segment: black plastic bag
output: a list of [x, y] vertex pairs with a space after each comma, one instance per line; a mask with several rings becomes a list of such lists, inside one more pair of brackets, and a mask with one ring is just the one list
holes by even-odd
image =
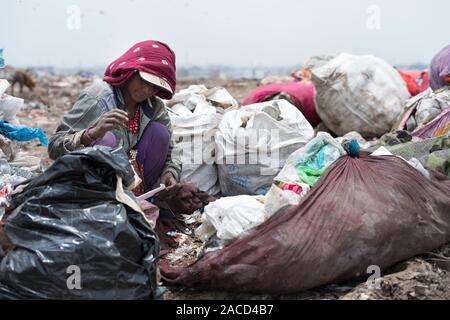
[[[73, 152], [60, 158], [44, 173], [31, 181], [23, 192], [13, 197], [12, 202], [16, 208], [8, 218], [4, 230], [15, 248], [2, 259], [0, 270], [0, 298], [51, 299], [145, 299], [151, 297], [156, 286], [156, 271], [155, 260], [159, 253], [159, 240], [141, 213], [120, 202], [116, 198], [117, 175], [121, 177], [125, 187], [132, 182], [134, 175], [125, 152], [121, 149], [114, 150], [104, 147], [95, 147]], [[132, 198], [131, 192], [125, 191]]]

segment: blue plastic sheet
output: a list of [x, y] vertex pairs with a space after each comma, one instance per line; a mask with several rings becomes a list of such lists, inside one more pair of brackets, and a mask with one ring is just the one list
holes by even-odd
[[3, 48], [0, 48], [0, 68], [4, 68], [5, 64], [5, 62], [3, 56]]
[[19, 141], [29, 141], [35, 139], [39, 139], [40, 143], [44, 146], [48, 146], [48, 140], [46, 136], [41, 128], [17, 127], [5, 122], [0, 120], [0, 133], [9, 139]]

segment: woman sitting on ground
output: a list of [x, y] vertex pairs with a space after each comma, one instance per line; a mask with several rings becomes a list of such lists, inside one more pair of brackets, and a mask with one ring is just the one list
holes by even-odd
[[157, 97], [164, 99], [171, 99], [175, 91], [176, 79], [175, 54], [166, 44], [156, 41], [145, 41], [136, 44], [123, 55], [109, 65], [106, 70], [103, 81], [93, 84], [82, 91], [72, 109], [65, 114], [55, 134], [50, 140], [48, 151], [50, 158], [55, 159], [72, 151], [89, 146], [99, 145], [108, 146], [114, 148], [122, 146], [129, 155], [131, 159], [136, 161], [144, 177], [145, 191], [150, 190], [158, 182], [163, 183], [167, 186], [174, 186], [178, 180], [181, 169], [181, 163], [178, 156], [174, 155], [171, 134], [171, 123], [163, 101]]

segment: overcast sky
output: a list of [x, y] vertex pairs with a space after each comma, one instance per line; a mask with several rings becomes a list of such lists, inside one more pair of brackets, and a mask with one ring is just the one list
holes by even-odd
[[170, 45], [177, 54], [177, 66], [219, 64], [238, 66], [255, 66], [260, 65], [283, 66], [302, 64], [310, 55], [345, 52], [359, 54], [373, 54], [383, 58], [392, 64], [428, 63], [435, 53], [450, 42], [450, 0], [343, 0], [339, 1], [309, 0], [111, 0], [1, 0], [0, 37], [0, 47], [4, 47], [6, 63], [13, 66], [32, 66], [80, 67], [105, 66], [137, 41], [152, 39], [163, 41]]

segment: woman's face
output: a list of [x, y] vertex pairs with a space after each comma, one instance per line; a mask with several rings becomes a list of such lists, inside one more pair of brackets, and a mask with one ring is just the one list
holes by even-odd
[[135, 73], [132, 77], [128, 83], [126, 89], [131, 97], [136, 103], [140, 103], [154, 95], [160, 90], [160, 88], [142, 79], [138, 73]]

